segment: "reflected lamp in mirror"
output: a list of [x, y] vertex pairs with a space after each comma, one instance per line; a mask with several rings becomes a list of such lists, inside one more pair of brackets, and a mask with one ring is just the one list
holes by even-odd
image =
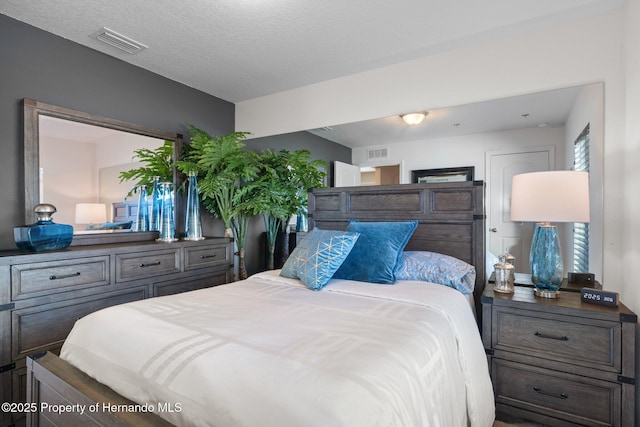
[[530, 264], [535, 296], [547, 298], [557, 298], [562, 281], [563, 267], [557, 228], [551, 222], [590, 222], [589, 197], [589, 181], [587, 172], [569, 171], [546, 171], [515, 175], [512, 180], [511, 207], [511, 220], [519, 222], [535, 222], [530, 254]]
[[76, 204], [75, 219], [75, 224], [86, 224], [88, 229], [96, 225], [101, 224], [106, 222], [106, 205], [99, 203], [80, 203]]

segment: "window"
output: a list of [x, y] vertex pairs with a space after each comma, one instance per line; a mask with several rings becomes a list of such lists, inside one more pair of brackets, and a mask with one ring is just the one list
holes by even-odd
[[[574, 223], [573, 234], [573, 272], [589, 272], [589, 223]], [[584, 171], [589, 172], [589, 144], [590, 140], [589, 133], [589, 125], [587, 125], [574, 143], [574, 170], [579, 171]]]

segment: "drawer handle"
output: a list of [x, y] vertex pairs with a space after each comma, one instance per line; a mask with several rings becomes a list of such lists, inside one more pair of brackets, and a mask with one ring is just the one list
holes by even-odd
[[64, 275], [51, 275], [49, 278], [49, 280], [56, 280], [63, 279], [80, 276], [81, 275], [80, 271], [75, 273]]
[[558, 395], [559, 394], [549, 393], [544, 391], [539, 387], [533, 387], [533, 390], [538, 393], [541, 394], [557, 398], [564, 399], [568, 399], [568, 395], [565, 393], [561, 393]]
[[201, 255], [201, 259], [214, 258], [218, 255], [215, 254], [211, 254], [213, 255]]
[[159, 260], [158, 262], [150, 263], [142, 263], [141, 262], [140, 267], [144, 268], [145, 267], [160, 265], [161, 263]]
[[541, 338], [557, 340], [562, 341], [567, 341], [570, 339], [566, 336], [557, 336], [547, 335], [539, 332], [535, 332], [535, 336], [537, 336]]

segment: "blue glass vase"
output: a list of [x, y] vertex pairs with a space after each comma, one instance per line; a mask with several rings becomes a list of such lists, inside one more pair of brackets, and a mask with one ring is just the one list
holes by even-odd
[[146, 185], [141, 185], [138, 189], [139, 195], [138, 206], [136, 220], [136, 231], [149, 231], [149, 221], [148, 208], [147, 193], [147, 189]]
[[549, 298], [556, 298], [562, 282], [563, 267], [560, 249], [557, 227], [544, 223], [535, 224], [530, 253], [530, 265], [532, 273], [532, 281], [535, 287], [534, 291], [537, 296]]
[[308, 230], [308, 225], [307, 210], [306, 206], [300, 209], [302, 210], [297, 214], [296, 219], [296, 231], [299, 232], [307, 232]]
[[33, 209], [37, 216], [37, 222], [34, 224], [26, 225], [14, 228], [14, 239], [17, 246], [20, 251], [31, 252], [39, 252], [53, 250], [59, 250], [67, 248], [72, 241], [73, 235], [73, 226], [64, 224], [57, 224], [53, 222], [51, 216], [57, 211], [54, 205], [47, 204], [39, 204]]
[[185, 236], [184, 240], [203, 240], [200, 212], [200, 204], [198, 190], [197, 179], [195, 173], [191, 172], [188, 178], [187, 201], [186, 207], [185, 230]]
[[162, 193], [162, 184], [159, 177], [154, 177], [152, 192], [150, 196], [149, 223], [149, 231], [160, 231], [161, 215]]
[[159, 235], [157, 241], [164, 242], [172, 242], [177, 240], [175, 236], [174, 198], [174, 196], [171, 183], [166, 182], [162, 184], [162, 193], [161, 216]]

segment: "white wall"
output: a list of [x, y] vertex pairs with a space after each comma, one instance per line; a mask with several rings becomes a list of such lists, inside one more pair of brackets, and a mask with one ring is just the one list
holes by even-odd
[[[624, 171], [623, 181], [625, 185], [619, 190], [625, 195], [623, 204], [624, 214], [624, 254], [621, 267], [624, 273], [624, 284], [623, 293], [625, 300], [625, 304], [633, 308], [636, 312], [640, 312], [640, 282], [638, 278], [638, 265], [640, 261], [640, 27], [638, 23], [640, 19], [640, 3], [636, 0], [627, 1], [625, 44], [625, 69], [626, 83], [625, 116], [626, 116], [624, 142], [619, 148], [623, 157], [615, 166]], [[638, 411], [640, 420], [640, 407]]]
[[[536, 127], [521, 129], [460, 136], [392, 144], [384, 146], [389, 148], [389, 156], [383, 163], [390, 164], [397, 164], [403, 161], [403, 169], [400, 183], [411, 183], [411, 170], [453, 167], [475, 166], [475, 180], [485, 180], [485, 153], [489, 151], [497, 151], [520, 148], [528, 148], [540, 146], [556, 146], [556, 155], [562, 155], [564, 143], [564, 127], [556, 128], [540, 128]], [[355, 148], [352, 151], [352, 163], [361, 166], [377, 165], [378, 163], [367, 161], [367, 150], [377, 146]]]
[[90, 203], [97, 202], [96, 196], [97, 192], [97, 177], [95, 173], [96, 159], [96, 151], [93, 145], [80, 142], [50, 138], [45, 140], [41, 139], [40, 144], [40, 164], [43, 175], [43, 202], [52, 204], [56, 206], [57, 212], [53, 217], [53, 222], [73, 225], [75, 221], [75, 204], [80, 203]]
[[[236, 129], [249, 132], [258, 137], [389, 116], [412, 110], [425, 110], [602, 81], [605, 87], [604, 106], [604, 225], [603, 248], [604, 267], [602, 281], [605, 289], [621, 292], [622, 301], [633, 302], [632, 308], [640, 311], [640, 286], [623, 286], [623, 229], [624, 184], [631, 174], [622, 168], [627, 149], [638, 150], [638, 141], [633, 147], [625, 146], [624, 109], [638, 111], [638, 100], [634, 101], [633, 106], [625, 105], [625, 77], [623, 64], [624, 10], [618, 9], [593, 16], [579, 17], [574, 21], [500, 38], [484, 39], [478, 43], [423, 58], [243, 102], [236, 104]], [[640, 251], [640, 238], [626, 247], [637, 255]], [[627, 29], [626, 40], [633, 36], [638, 40], [638, 29]], [[637, 55], [638, 45], [626, 48], [627, 55]], [[627, 6], [634, 17], [639, 18], [636, 4]], [[640, 205], [626, 207], [639, 217]], [[627, 129], [626, 133], [638, 137], [638, 132]], [[635, 176], [636, 187], [640, 186], [640, 178]], [[636, 74], [627, 67], [627, 75]], [[627, 18], [630, 28], [633, 19]]]

